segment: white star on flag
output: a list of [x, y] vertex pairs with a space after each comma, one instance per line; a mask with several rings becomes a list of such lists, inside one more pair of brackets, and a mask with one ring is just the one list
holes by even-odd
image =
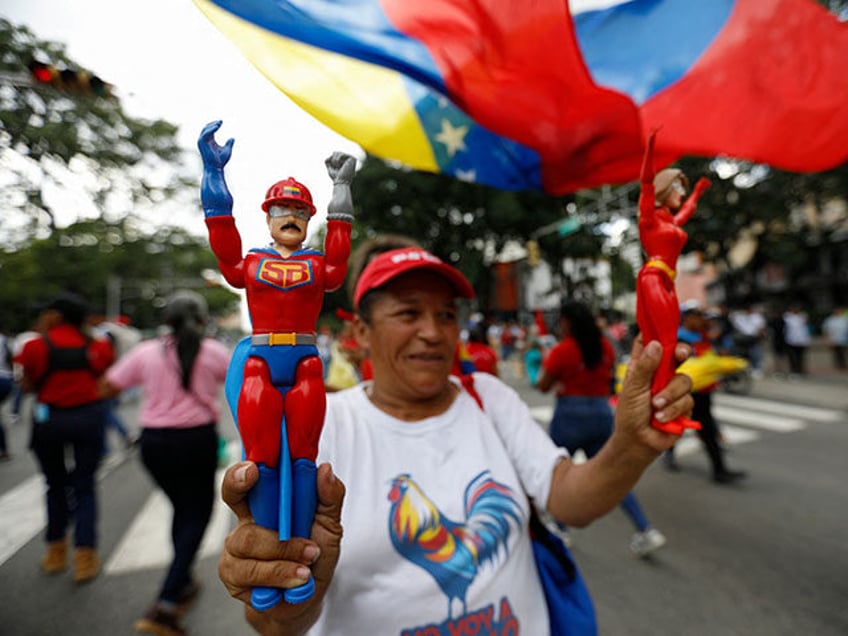
[[433, 137], [438, 141], [444, 145], [449, 158], [453, 158], [456, 153], [461, 150], [468, 150], [463, 140], [470, 128], [466, 125], [455, 127], [446, 119], [441, 119], [441, 131]]

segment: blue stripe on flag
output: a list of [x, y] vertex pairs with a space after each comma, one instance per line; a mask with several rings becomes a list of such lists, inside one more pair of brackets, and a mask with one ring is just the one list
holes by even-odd
[[723, 28], [734, 5], [734, 0], [634, 0], [605, 9], [583, 12], [574, 16], [577, 39], [590, 73], [597, 84], [625, 93], [639, 105], [686, 74]]
[[426, 47], [396, 30], [388, 20], [377, 0], [305, 0], [281, 2], [272, 2], [268, 0], [209, 0], [214, 4], [247, 21], [274, 33], [318, 47], [395, 70], [445, 94], [445, 86], [440, 72]]

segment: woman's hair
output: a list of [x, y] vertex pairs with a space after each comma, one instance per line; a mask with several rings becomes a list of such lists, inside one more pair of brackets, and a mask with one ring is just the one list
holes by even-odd
[[569, 332], [575, 339], [581, 352], [584, 364], [587, 369], [595, 368], [602, 360], [602, 335], [594, 316], [585, 304], [575, 301], [568, 301], [561, 306], [561, 317], [569, 321]]
[[655, 195], [655, 200], [657, 205], [665, 205], [665, 201], [671, 193], [675, 181], [679, 181], [687, 192], [689, 188], [689, 182], [687, 177], [680, 169], [672, 168], [668, 168], [662, 170], [657, 173], [654, 179]]
[[208, 317], [208, 308], [205, 299], [198, 293], [187, 290], [182, 290], [174, 293], [168, 298], [163, 316], [163, 322], [171, 328], [175, 337], [177, 345], [177, 351], [182, 377], [182, 388], [189, 390], [192, 370], [205, 334]]

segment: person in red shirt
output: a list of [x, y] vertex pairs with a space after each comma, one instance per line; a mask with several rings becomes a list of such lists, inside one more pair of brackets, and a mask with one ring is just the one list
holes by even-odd
[[498, 376], [498, 359], [497, 352], [489, 345], [484, 324], [480, 323], [474, 325], [469, 329], [468, 336], [468, 341], [465, 346], [467, 351], [476, 370]]
[[[608, 401], [616, 355], [612, 344], [603, 336], [596, 320], [587, 306], [578, 302], [567, 302], [561, 309], [562, 340], [552, 348], [543, 361], [542, 368], [536, 387], [544, 393], [556, 386], [557, 402], [548, 432], [556, 444], [567, 449], [571, 455], [581, 448], [589, 459], [598, 453], [613, 432], [613, 413]], [[666, 543], [664, 535], [651, 526], [635, 495], [630, 491], [619, 504], [631, 520], [636, 530], [629, 547], [637, 556], [644, 557]]]
[[[310, 535], [315, 506], [315, 460], [326, 404], [322, 362], [318, 354], [316, 327], [325, 292], [337, 290], [344, 283], [351, 243], [352, 203], [349, 187], [355, 172], [355, 158], [336, 152], [325, 162], [334, 186], [329, 208], [324, 253], [304, 247], [309, 220], [316, 212], [309, 189], [291, 177], [271, 185], [262, 206], [272, 240], [271, 245], [242, 254], [242, 243], [232, 215], [233, 200], [224, 178], [224, 168], [230, 159], [234, 139], [218, 146], [213, 136], [223, 122], [215, 121], [205, 126], [197, 142], [204, 168], [200, 193], [212, 249], [225, 279], [235, 287], [245, 289], [253, 329], [237, 409], [237, 420], [247, 459], [259, 464], [262, 476], [252, 495], [251, 510], [262, 526], [279, 530], [280, 539]], [[315, 583], [311, 578], [308, 584], [291, 590], [268, 589], [254, 592], [254, 607], [267, 610], [284, 598], [289, 602], [299, 602], [309, 597]], [[291, 465], [281, 465], [286, 446]]]
[[[74, 580], [79, 583], [90, 580], [98, 574], [101, 565], [97, 554], [97, 509], [94, 477], [102, 455], [106, 409], [98, 394], [98, 379], [114, 360], [113, 344], [106, 339], [93, 339], [81, 330], [88, 311], [86, 302], [76, 294], [62, 293], [42, 307], [38, 322], [41, 335], [27, 342], [15, 359], [23, 370], [22, 389], [38, 394], [33, 410], [32, 448], [47, 482], [47, 551], [41, 562], [42, 569], [49, 574], [61, 572], [67, 567], [67, 530], [72, 515], [74, 519]], [[73, 447], [74, 467], [70, 472], [65, 462], [66, 449]]]
[[[654, 175], [653, 151], [657, 130], [650, 132], [641, 172], [641, 187], [639, 201], [639, 237], [647, 259], [637, 277], [637, 323], [646, 343], [656, 339], [663, 345], [663, 359], [654, 376], [652, 390], [653, 395], [667, 384], [674, 375], [677, 364], [674, 357], [680, 313], [674, 282], [676, 264], [688, 237], [682, 226], [694, 215], [699, 197], [710, 185], [710, 181], [703, 177], [698, 180], [690, 197], [684, 201], [689, 179], [678, 169], [665, 169]], [[652, 425], [660, 430], [679, 435], [687, 428], [701, 428], [696, 421], [682, 417], [673, 421], [661, 423], [654, 419]]]

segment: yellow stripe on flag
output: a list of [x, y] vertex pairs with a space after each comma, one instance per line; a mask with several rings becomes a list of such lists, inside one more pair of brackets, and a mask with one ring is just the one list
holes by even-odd
[[238, 47], [249, 61], [283, 92], [302, 108], [332, 129], [362, 146], [368, 153], [394, 159], [417, 169], [438, 173], [438, 166], [427, 138], [398, 73], [277, 35], [243, 20], [205, 0], [194, 0], [195, 4], [220, 31]]

